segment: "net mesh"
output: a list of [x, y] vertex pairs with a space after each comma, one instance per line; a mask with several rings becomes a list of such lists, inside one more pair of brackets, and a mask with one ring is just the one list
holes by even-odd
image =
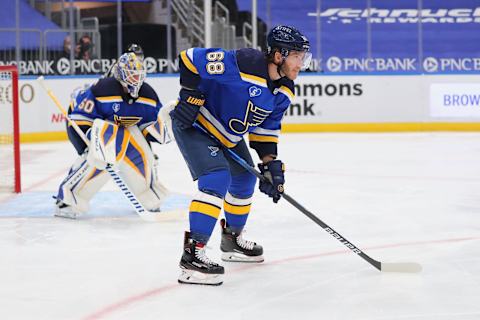
[[0, 192], [5, 191], [14, 192], [15, 182], [15, 174], [14, 137], [14, 126], [12, 86], [12, 72], [8, 71], [0, 70]]

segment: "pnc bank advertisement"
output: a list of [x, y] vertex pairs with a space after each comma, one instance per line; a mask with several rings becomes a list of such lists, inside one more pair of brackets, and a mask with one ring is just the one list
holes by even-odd
[[[277, 4], [271, 4], [271, 16], [267, 17], [266, 4], [259, 2], [259, 17], [266, 19], [270, 17], [272, 25], [280, 24], [285, 21], [295, 21], [297, 27], [304, 32], [311, 42], [311, 50], [315, 59], [313, 69], [326, 73], [363, 73], [367, 72], [390, 73], [474, 73], [480, 71], [480, 1], [476, 0], [369, 0], [308, 0], [302, 2], [302, 7], [294, 2], [281, 1]], [[239, 9], [246, 10], [251, 6], [250, 0], [239, 0]]]
[[[347, 74], [366, 73], [397, 74], [478, 73], [480, 69], [480, 1], [475, 0], [302, 0], [300, 7], [296, 1], [257, 1], [259, 19], [272, 25], [283, 24], [287, 21], [292, 21], [309, 39], [313, 56], [310, 71], [328, 74]], [[73, 74], [102, 74], [109, 70], [115, 60], [98, 57], [86, 61], [63, 58], [45, 60], [25, 59], [18, 62], [21, 75], [68, 75], [73, 67]], [[145, 58], [147, 73], [178, 72], [178, 61], [175, 56], [170, 60], [160, 57], [151, 56], [147, 54]], [[237, 0], [238, 10], [251, 10], [251, 0]], [[0, 60], [0, 65], [17, 64], [15, 60], [4, 60]], [[7, 49], [8, 43], [1, 43], [0, 49]], [[54, 35], [62, 39], [67, 33]]]

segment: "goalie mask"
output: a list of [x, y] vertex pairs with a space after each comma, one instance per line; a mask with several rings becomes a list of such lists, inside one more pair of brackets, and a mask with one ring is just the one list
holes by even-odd
[[280, 52], [284, 61], [288, 56], [291, 51], [305, 52], [302, 59], [302, 71], [308, 68], [310, 64], [312, 57], [310, 50], [310, 44], [308, 39], [297, 29], [295, 27], [279, 25], [273, 28], [269, 33], [267, 37], [267, 55], [271, 55], [277, 50]]
[[122, 85], [127, 90], [131, 97], [136, 98], [138, 97], [138, 93], [145, 79], [146, 73], [142, 60], [137, 57], [135, 53], [128, 52], [121, 55], [113, 70], [114, 76]]
[[134, 43], [133, 43], [129, 45], [128, 46], [126, 52], [127, 53], [132, 52], [136, 54], [139, 59], [143, 61], [144, 59], [144, 54], [143, 50], [141, 46]]

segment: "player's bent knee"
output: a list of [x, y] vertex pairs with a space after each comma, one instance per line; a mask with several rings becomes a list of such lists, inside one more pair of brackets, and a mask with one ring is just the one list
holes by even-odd
[[198, 189], [204, 192], [212, 194], [222, 198], [224, 197], [231, 182], [231, 175], [229, 171], [225, 169], [214, 171], [200, 176], [198, 180]]
[[246, 172], [232, 177], [232, 181], [229, 188], [229, 192], [234, 195], [244, 198], [250, 197], [254, 192], [257, 178], [253, 174]]

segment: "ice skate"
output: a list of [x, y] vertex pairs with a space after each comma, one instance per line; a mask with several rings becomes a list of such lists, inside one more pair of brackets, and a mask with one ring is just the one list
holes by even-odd
[[55, 211], [54, 216], [64, 218], [72, 219], [76, 219], [81, 214], [78, 212], [74, 211], [72, 207], [58, 200], [55, 206], [56, 207]]
[[259, 245], [254, 242], [243, 239], [242, 234], [243, 233], [237, 234], [230, 229], [226, 223], [225, 219], [222, 219], [220, 222], [222, 230], [221, 245], [220, 247], [222, 252], [222, 260], [230, 262], [254, 262], [259, 263], [264, 261], [263, 254], [263, 248]]
[[210, 285], [221, 285], [223, 282], [224, 267], [210, 260], [205, 254], [205, 244], [190, 239], [190, 233], [185, 231], [184, 250], [180, 263], [181, 273], [178, 279], [179, 283]]

